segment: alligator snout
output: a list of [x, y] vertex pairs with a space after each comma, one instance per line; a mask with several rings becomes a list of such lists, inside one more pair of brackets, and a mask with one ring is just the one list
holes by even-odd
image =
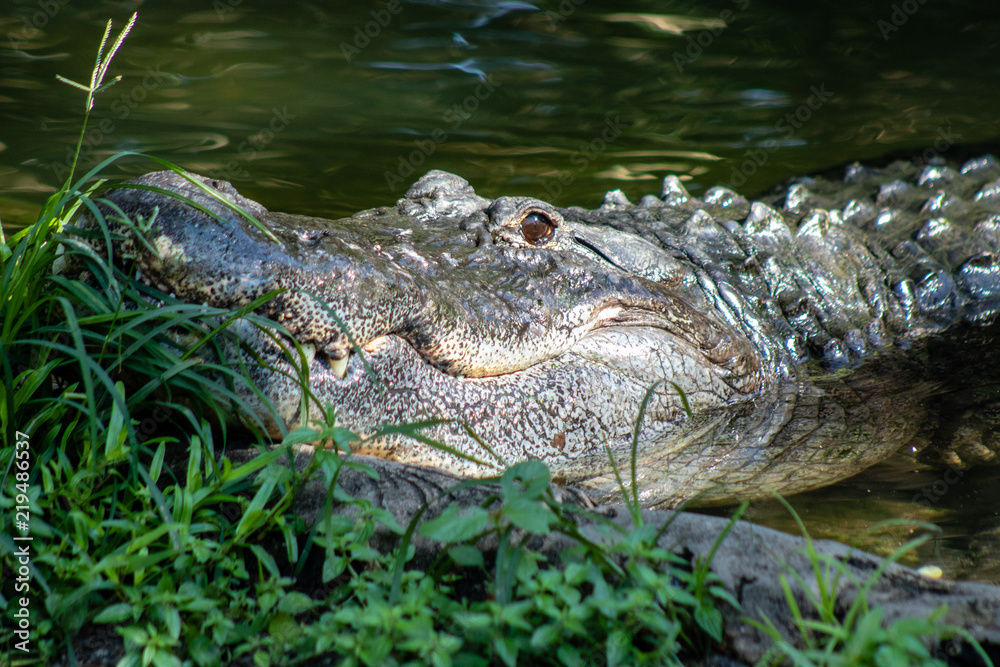
[[[341, 375], [350, 353], [383, 336], [394, 335], [406, 340], [427, 363], [450, 376], [478, 378], [517, 372], [565, 354], [593, 332], [612, 327], [652, 327], [691, 341], [707, 360], [734, 376], [751, 376], [755, 370], [751, 346], [734, 331], [695, 309], [663, 284], [630, 273], [635, 264], [660, 277], [673, 267], [663, 252], [655, 263], [652, 248], [637, 244], [639, 252], [624, 253], [612, 231], [591, 230], [584, 236], [551, 205], [528, 198], [499, 198], [485, 210], [486, 227], [494, 242], [488, 248], [476, 247], [467, 236], [444, 234], [444, 224], [458, 225], [456, 219], [419, 225], [387, 208], [365, 218], [332, 221], [275, 214], [208, 179], [160, 171], [133, 184], [163, 191], [118, 189], [108, 197], [127, 214], [151, 220], [148, 233], [156, 252], [142, 251], [143, 243], [129, 245], [143, 271], [156, 283], [185, 300], [204, 302], [217, 307], [239, 307], [272, 291], [278, 292], [261, 310], [284, 325], [302, 344], [312, 344], [331, 359], [333, 369]], [[759, 385], [752, 382], [741, 390], [752, 391]]]

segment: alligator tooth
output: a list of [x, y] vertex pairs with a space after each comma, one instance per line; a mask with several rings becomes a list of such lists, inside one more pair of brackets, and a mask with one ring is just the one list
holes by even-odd
[[341, 379], [345, 378], [348, 364], [350, 357], [349, 353], [342, 358], [338, 360], [331, 359], [331, 368], [334, 374], [336, 374]]
[[372, 354], [376, 354], [383, 350], [389, 343], [389, 336], [380, 336], [371, 340], [362, 347], [362, 349], [365, 353]]
[[300, 345], [305, 359], [305, 364], [306, 368], [310, 368], [315, 358], [316, 352], [316, 345], [312, 343], [305, 343]]

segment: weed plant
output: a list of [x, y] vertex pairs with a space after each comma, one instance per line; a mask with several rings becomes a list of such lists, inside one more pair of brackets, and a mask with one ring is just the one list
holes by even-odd
[[[791, 576], [806, 593], [812, 614], [801, 608], [793, 595], [788, 576], [781, 575], [780, 582], [801, 640], [800, 645], [794, 645], [783, 637], [770, 618], [749, 621], [775, 640], [770, 653], [760, 661], [764, 664], [791, 664], [800, 667], [848, 667], [852, 665], [876, 665], [888, 667], [931, 667], [946, 664], [929, 650], [927, 639], [933, 638], [936, 644], [955, 639], [954, 647], [964, 642], [978, 655], [984, 666], [993, 664], [981, 646], [964, 629], [940, 623], [947, 608], [941, 607], [928, 618], [904, 618], [884, 626], [881, 607], [869, 605], [867, 595], [889, 566], [930, 539], [929, 533], [908, 542], [883, 561], [863, 582], [855, 580], [842, 560], [818, 552], [798, 514], [785, 499], [777, 497], [797, 523], [805, 541], [805, 552], [812, 567], [812, 579], [807, 583], [800, 573], [791, 572]], [[845, 612], [837, 608], [838, 592], [844, 579], [850, 579], [857, 593]], [[923, 524], [928, 531], [940, 530], [934, 525]]]

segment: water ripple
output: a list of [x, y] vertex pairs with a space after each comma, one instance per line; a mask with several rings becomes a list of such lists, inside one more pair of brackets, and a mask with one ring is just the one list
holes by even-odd
[[426, 63], [381, 61], [369, 63], [369, 67], [377, 69], [403, 70], [410, 71], [435, 71], [456, 70], [477, 76], [481, 80], [486, 80], [488, 71], [490, 73], [501, 70], [554, 70], [552, 64], [539, 62], [530, 62], [514, 58], [481, 59], [471, 58], [456, 63], [452, 62], [434, 62]]

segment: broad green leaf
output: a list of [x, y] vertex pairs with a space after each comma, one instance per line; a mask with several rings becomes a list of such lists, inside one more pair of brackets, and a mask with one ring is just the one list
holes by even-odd
[[699, 626], [716, 641], [721, 641], [722, 637], [723, 618], [721, 612], [716, 608], [711, 606], [701, 605], [695, 609], [694, 617]]
[[134, 607], [129, 603], [119, 603], [108, 606], [97, 615], [93, 620], [94, 623], [117, 623], [132, 620]]
[[531, 646], [537, 650], [551, 647], [560, 639], [561, 635], [559, 627], [553, 623], [549, 623], [536, 628], [532, 634], [530, 642]]
[[549, 525], [555, 518], [550, 509], [542, 502], [525, 497], [517, 497], [505, 503], [501, 512], [516, 526], [534, 534], [543, 535], [549, 534]]
[[484, 559], [480, 550], [473, 546], [469, 545], [457, 545], [448, 550], [448, 554], [455, 563], [461, 566], [470, 567], [485, 567]]
[[527, 460], [513, 466], [504, 472], [501, 478], [501, 485], [505, 500], [511, 500], [517, 497], [523, 497], [535, 499], [540, 498], [550, 485], [550, 474], [547, 466], [536, 460]]
[[487, 511], [479, 507], [475, 507], [460, 511], [457, 506], [452, 505], [447, 508], [437, 517], [422, 524], [419, 529], [420, 533], [429, 538], [445, 543], [459, 542], [471, 539], [486, 531], [491, 526], [491, 517]]

